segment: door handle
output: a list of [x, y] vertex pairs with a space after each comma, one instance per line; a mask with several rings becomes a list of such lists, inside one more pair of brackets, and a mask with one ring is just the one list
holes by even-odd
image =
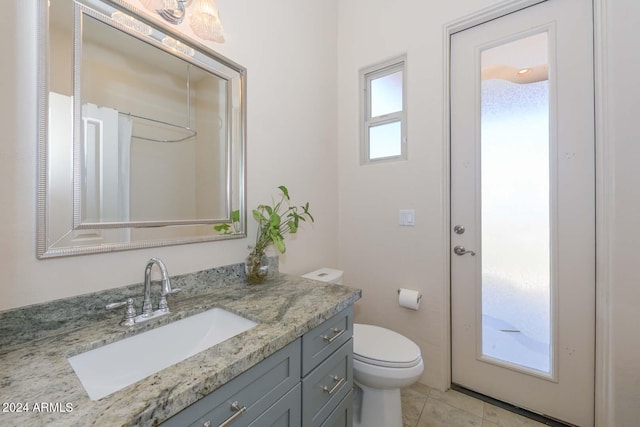
[[466, 254], [470, 254], [471, 256], [475, 256], [475, 252], [470, 250], [467, 250], [462, 246], [459, 245], [454, 247], [454, 253], [459, 256], [462, 256]]
[[231, 409], [234, 413], [228, 418], [219, 425], [219, 427], [225, 427], [231, 424], [232, 423], [243, 414], [247, 411], [247, 407], [245, 406], [240, 407], [240, 406], [237, 401], [234, 401], [231, 405]]
[[453, 231], [457, 234], [464, 234], [464, 233], [466, 230], [464, 226], [462, 225], [456, 225], [455, 227], [454, 225]]
[[324, 386], [322, 390], [330, 395], [331, 395], [345, 382], [345, 378], [340, 378], [336, 376], [333, 376], [333, 380], [337, 383], [330, 390], [328, 386]]
[[326, 334], [322, 336], [322, 339], [328, 344], [333, 342], [334, 341], [343, 334], [344, 334], [345, 330], [343, 328], [342, 330], [335, 328], [332, 329], [333, 335], [334, 336], [330, 337]]

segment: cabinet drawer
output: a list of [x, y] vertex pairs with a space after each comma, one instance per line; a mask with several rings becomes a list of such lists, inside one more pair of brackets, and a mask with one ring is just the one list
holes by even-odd
[[350, 338], [344, 345], [302, 380], [303, 426], [319, 426], [332, 412], [343, 398], [351, 391], [353, 383], [352, 372], [353, 361], [352, 357], [353, 347], [353, 342]]
[[321, 427], [353, 427], [353, 392], [354, 391], [350, 390], [347, 395], [338, 406], [321, 425]]
[[236, 416], [235, 420], [231, 425], [235, 427], [247, 426], [276, 402], [300, 381], [300, 341], [296, 340], [255, 366], [174, 416], [161, 425], [165, 427], [204, 426], [208, 421], [211, 426], [216, 427], [230, 418]]
[[263, 414], [254, 420], [248, 427], [299, 427], [301, 424], [301, 385], [298, 384]]
[[351, 306], [307, 333], [302, 338], [302, 376], [306, 375], [325, 359], [351, 338], [353, 330], [353, 308]]

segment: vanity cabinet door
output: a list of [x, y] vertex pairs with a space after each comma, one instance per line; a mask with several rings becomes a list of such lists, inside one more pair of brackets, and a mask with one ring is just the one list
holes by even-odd
[[331, 414], [321, 425], [321, 427], [353, 427], [353, 392], [354, 391], [350, 390], [346, 397], [342, 401]]
[[302, 376], [306, 375], [350, 339], [353, 332], [353, 307], [349, 306], [335, 316], [329, 319], [303, 336], [302, 339]]
[[298, 384], [263, 414], [252, 422], [248, 427], [299, 427], [301, 424], [301, 385]]
[[295, 341], [200, 400], [196, 402], [162, 424], [163, 427], [208, 426], [216, 427], [225, 422], [234, 427], [245, 427], [250, 425], [253, 421], [264, 413], [300, 381], [300, 340]]
[[350, 338], [346, 343], [302, 380], [303, 426], [308, 427], [316, 427], [321, 425], [332, 413], [345, 396], [352, 390], [353, 382], [352, 372], [353, 368], [353, 343]]

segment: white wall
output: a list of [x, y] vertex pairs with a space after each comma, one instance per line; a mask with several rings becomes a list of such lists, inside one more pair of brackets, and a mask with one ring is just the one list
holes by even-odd
[[[298, 275], [319, 266], [337, 264], [337, 158], [335, 101], [336, 71], [336, 1], [301, 2], [293, 0], [278, 0], [267, 2], [257, 0], [223, 1], [218, 4], [227, 35], [226, 45], [211, 45], [221, 53], [248, 68], [248, 207], [269, 201], [279, 185], [287, 185], [294, 201], [300, 203], [309, 201], [317, 222], [312, 226], [305, 226], [288, 244], [288, 253], [281, 257], [281, 270]], [[35, 256], [37, 123], [36, 34], [35, 1], [7, 2], [0, 17], [0, 38], [5, 41], [4, 57], [0, 66], [0, 141], [0, 242], [0, 310], [141, 282], [146, 261], [153, 256], [162, 257], [172, 275], [180, 274], [243, 261], [255, 234], [254, 222], [249, 220], [249, 239], [188, 245], [38, 261]]]
[[[338, 123], [340, 187], [340, 267], [346, 271], [345, 282], [363, 287], [363, 298], [356, 306], [356, 321], [376, 324], [394, 329], [414, 340], [421, 348], [425, 364], [424, 383], [442, 389], [448, 382], [445, 366], [448, 362], [448, 351], [446, 347], [445, 311], [446, 303], [442, 285], [450, 271], [445, 263], [444, 242], [448, 237], [447, 230], [443, 230], [443, 174], [443, 68], [443, 25], [493, 2], [488, 1], [464, 0], [437, 3], [416, 1], [353, 0], [339, 2], [338, 51]], [[358, 73], [360, 69], [404, 53], [407, 54], [408, 161], [364, 166], [359, 165], [359, 91]], [[425, 296], [420, 310], [416, 312], [398, 307], [396, 290], [401, 287], [419, 290]], [[416, 209], [416, 227], [402, 227], [398, 226], [398, 211], [405, 208]]]

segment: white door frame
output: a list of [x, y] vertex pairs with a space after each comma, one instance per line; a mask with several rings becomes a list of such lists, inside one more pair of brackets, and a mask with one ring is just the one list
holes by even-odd
[[[594, 9], [594, 61], [595, 109], [596, 217], [596, 307], [595, 390], [595, 427], [604, 427], [613, 425], [610, 355], [610, 279], [612, 274], [610, 234], [613, 230], [614, 196], [613, 171], [613, 149], [610, 144], [605, 144], [606, 136], [610, 134], [608, 127], [607, 107], [609, 103], [606, 87], [607, 83], [608, 63], [606, 44], [607, 18], [606, 14], [608, 0], [592, 0]], [[451, 227], [450, 214], [451, 169], [450, 160], [451, 134], [450, 99], [450, 39], [453, 34], [508, 14], [548, 0], [505, 0], [444, 25], [444, 107], [443, 114], [444, 118], [443, 181], [443, 236], [445, 263], [449, 268], [445, 275], [443, 294], [445, 303], [444, 311], [445, 318], [443, 335], [446, 339], [445, 346], [444, 371], [448, 389], [451, 385], [451, 288], [450, 276], [451, 256], [450, 237]]]

